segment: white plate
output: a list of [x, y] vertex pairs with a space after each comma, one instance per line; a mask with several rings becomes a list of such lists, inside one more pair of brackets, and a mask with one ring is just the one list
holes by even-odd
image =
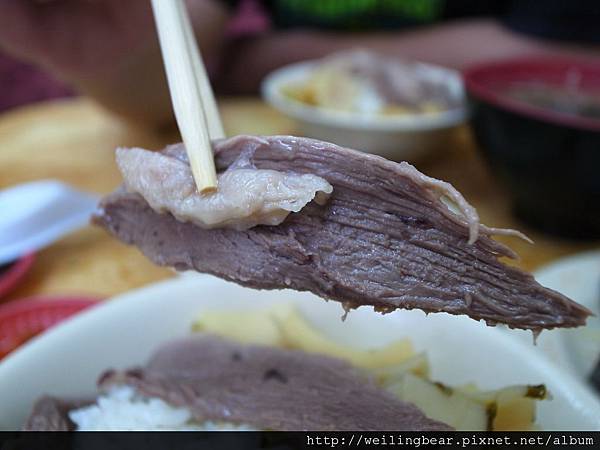
[[297, 121], [303, 135], [376, 154], [395, 160], [411, 160], [427, 150], [444, 144], [450, 130], [466, 120], [467, 112], [463, 85], [460, 73], [443, 67], [421, 63], [425, 76], [435, 82], [446, 84], [454, 96], [462, 106], [435, 114], [412, 114], [393, 116], [372, 115], [343, 112], [312, 106], [293, 99], [283, 93], [282, 87], [306, 80], [319, 62], [308, 61], [294, 64], [278, 69], [267, 76], [262, 83], [262, 94], [264, 99], [281, 112]]
[[265, 307], [275, 302], [294, 302], [314, 325], [346, 344], [364, 348], [383, 345], [391, 340], [409, 336], [418, 350], [427, 350], [431, 361], [434, 378], [452, 384], [475, 382], [485, 388], [495, 388], [514, 383], [545, 383], [552, 392], [553, 400], [542, 402], [539, 408], [538, 422], [543, 428], [569, 430], [579, 429], [600, 430], [600, 404], [587, 387], [499, 329], [490, 328], [466, 318], [437, 314], [426, 316], [418, 311], [402, 311], [382, 316], [365, 307], [350, 313], [345, 323], [339, 321], [343, 312], [339, 303], [323, 301], [310, 294], [291, 291], [254, 291], [211, 277], [203, 275], [182, 277], [128, 293], [84, 313], [33, 340], [0, 364], [0, 429], [15, 429], [20, 427], [37, 397], [45, 393], [69, 396], [94, 395], [97, 376], [108, 367], [123, 368], [144, 363], [152, 351], [168, 339], [187, 335], [193, 320], [205, 309], [226, 308], [238, 309]]
[[593, 251], [580, 254], [560, 260], [539, 270], [536, 274], [536, 279], [542, 284], [562, 293], [590, 309], [597, 316], [588, 319], [587, 326], [577, 329], [561, 330], [557, 333], [563, 345], [563, 353], [566, 357], [566, 362], [580, 378], [587, 379], [600, 357], [600, 251]]

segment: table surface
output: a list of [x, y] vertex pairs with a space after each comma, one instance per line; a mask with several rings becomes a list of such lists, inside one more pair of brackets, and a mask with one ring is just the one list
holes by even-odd
[[[139, 146], [149, 148], [159, 148], [178, 139], [173, 133], [160, 134], [125, 124], [85, 99], [73, 99], [28, 106], [0, 116], [0, 189], [18, 183], [47, 178], [59, 179], [82, 189], [98, 193], [108, 193], [121, 182], [114, 160], [114, 149], [119, 146]], [[125, 245], [109, 237], [103, 230], [89, 226], [39, 252], [33, 270], [9, 298], [18, 298], [36, 295], [88, 295], [107, 297], [173, 276], [172, 271], [152, 265], [137, 249]], [[597, 242], [571, 242], [540, 234], [519, 223], [512, 217], [507, 196], [492, 178], [479, 157], [468, 128], [464, 127], [456, 132], [444, 149], [440, 149], [415, 165], [426, 174], [452, 182], [479, 211], [483, 224], [500, 227], [519, 228], [535, 240], [535, 246], [513, 238], [499, 238], [517, 251], [522, 259], [514, 263], [530, 271], [561, 256], [599, 247]], [[220, 107], [227, 134], [294, 134], [294, 123], [255, 98], [235, 98], [220, 100]]]

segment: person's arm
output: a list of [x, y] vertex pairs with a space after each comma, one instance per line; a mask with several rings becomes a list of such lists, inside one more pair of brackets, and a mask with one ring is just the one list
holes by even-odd
[[[172, 110], [149, 0], [47, 0], [43, 1], [21, 0], [1, 0], [0, 5], [0, 47], [12, 54], [44, 67], [60, 78], [70, 83], [81, 92], [92, 97], [104, 106], [128, 119], [151, 126], [161, 126], [173, 122]], [[219, 65], [224, 28], [230, 14], [220, 0], [192, 0], [187, 3], [203, 55], [209, 68]]]
[[456, 21], [417, 29], [412, 31], [376, 33], [338, 33], [318, 31], [278, 31], [237, 43], [231, 50], [227, 65], [220, 78], [222, 88], [233, 93], [255, 92], [264, 76], [276, 68], [293, 62], [320, 57], [339, 50], [355, 47], [366, 48], [394, 56], [434, 63], [453, 68], [461, 69], [471, 64], [499, 58], [527, 55], [568, 55], [600, 57], [600, 46], [588, 48], [533, 38], [510, 30], [492, 19], [476, 19]]

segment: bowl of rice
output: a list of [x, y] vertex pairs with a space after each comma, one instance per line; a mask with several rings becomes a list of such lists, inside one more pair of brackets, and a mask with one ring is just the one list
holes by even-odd
[[[499, 425], [502, 408], [512, 412], [516, 403], [520, 414], [504, 414], [504, 426], [493, 429], [521, 429], [528, 428], [569, 430], [600, 429], [600, 402], [590, 389], [564, 369], [557, 353], [550, 359], [541, 351], [553, 337], [552, 333], [543, 333], [535, 347], [531, 338], [525, 343], [503, 328], [492, 328], [467, 318], [440, 314], [427, 317], [421, 311], [399, 311], [382, 316], [366, 307], [351, 312], [343, 323], [340, 319], [344, 312], [340, 304], [327, 303], [306, 292], [251, 290], [210, 276], [193, 274], [183, 276], [127, 293], [91, 309], [31, 340], [0, 363], [0, 377], [3, 385], [0, 430], [16, 430], [22, 428], [38, 399], [48, 396], [85, 402], [71, 406], [70, 417], [79, 430], [180, 430], [253, 429], [252, 423], [215, 420], [193, 420], [189, 410], [180, 404], [171, 404], [156, 391], [150, 396], [141, 394], [126, 384], [112, 384], [99, 393], [98, 384], [106, 384], [106, 369], [114, 369], [118, 375], [131, 368], [144, 368], [165, 343], [204, 334], [222, 337], [243, 345], [282, 346], [287, 350], [340, 358], [369, 373], [388, 374], [381, 381], [390, 392], [426, 411], [427, 416], [460, 429], [476, 430], [471, 422], [452, 422], [465, 417], [476, 418], [490, 410], [481, 404], [492, 394], [498, 403], [500, 393], [511, 402], [502, 401], [493, 425]], [[522, 395], [523, 387], [544, 384], [550, 395], [540, 399]], [[526, 423], [513, 423], [517, 417], [526, 417]], [[457, 414], [466, 407], [469, 414]]]

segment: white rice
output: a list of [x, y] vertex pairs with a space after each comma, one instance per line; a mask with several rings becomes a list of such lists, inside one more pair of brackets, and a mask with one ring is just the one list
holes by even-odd
[[252, 430], [249, 426], [207, 421], [200, 423], [194, 422], [189, 410], [182, 408], [175, 408], [157, 398], [142, 397], [136, 394], [133, 388], [126, 386], [119, 386], [100, 396], [95, 404], [69, 412], [70, 419], [77, 425], [77, 431], [223, 431], [230, 430], [247, 431]]

